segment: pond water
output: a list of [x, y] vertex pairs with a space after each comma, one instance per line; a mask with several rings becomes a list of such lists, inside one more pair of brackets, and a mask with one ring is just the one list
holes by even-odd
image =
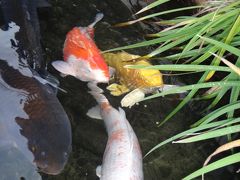
[[[111, 25], [125, 21], [132, 16], [132, 6], [137, 7], [136, 1], [104, 0], [105, 1], [91, 0], [50, 0], [52, 8], [41, 9], [39, 13], [42, 39], [42, 44], [44, 48], [45, 58], [49, 64], [53, 61], [62, 59], [62, 50], [66, 33], [75, 26], [86, 26], [91, 23], [98, 12], [102, 12], [104, 16], [103, 20], [96, 25], [95, 34], [95, 41], [100, 50], [104, 50], [130, 44], [144, 40], [144, 34], [148, 31], [159, 27], [147, 26], [143, 24], [120, 28], [115, 28]], [[63, 172], [55, 176], [41, 173], [43, 180], [93, 180], [98, 179], [95, 170], [97, 166], [101, 164], [107, 140], [107, 136], [103, 121], [89, 118], [86, 114], [88, 110], [96, 104], [94, 99], [88, 92], [87, 84], [69, 76], [65, 77], [61, 77], [58, 72], [54, 70], [52, 66], [48, 65], [48, 70], [59, 79], [61, 88], [67, 91], [67, 94], [59, 91], [58, 97], [66, 112], [71, 122], [72, 130], [72, 152]], [[143, 155], [156, 145], [166, 139], [189, 128], [192, 123], [200, 118], [197, 110], [193, 111], [188, 105], [169, 121], [159, 128], [157, 124], [164, 119], [179, 102], [179, 96], [171, 96], [145, 101], [131, 108], [124, 108], [127, 117], [139, 140]], [[143, 160], [144, 172], [144, 180], [155, 180], [162, 179], [177, 180], [181, 179], [195, 170], [201, 167], [206, 158], [217, 146], [214, 140], [208, 142], [188, 144], [170, 144], [166, 145], [152, 153]], [[227, 168], [212, 172], [205, 179], [233, 179]], [[120, 102], [123, 96], [117, 97], [112, 97], [106, 89], [106, 85], [102, 84], [101, 88], [105, 90], [105, 94], [111, 103], [116, 108], [120, 106]], [[128, 52], [143, 55], [151, 51], [152, 47], [144, 47], [146, 48], [128, 50]], [[182, 84], [178, 79], [164, 79], [175, 84]], [[151, 1], [142, 1], [139, 5], [144, 5]], [[36, 174], [36, 179], [40, 177]]]

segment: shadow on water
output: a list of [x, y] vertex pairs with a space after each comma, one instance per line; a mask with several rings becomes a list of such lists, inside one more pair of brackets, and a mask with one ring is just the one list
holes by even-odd
[[[123, 28], [113, 28], [111, 25], [124, 21], [131, 16], [131, 11], [120, 1], [104, 0], [106, 1], [88, 0], [50, 0], [52, 7], [42, 13], [40, 24], [43, 38], [43, 44], [45, 48], [46, 58], [49, 62], [55, 60], [62, 59], [62, 49], [66, 33], [75, 26], [86, 26], [92, 21], [96, 13], [101, 12], [105, 15], [103, 20], [97, 24], [95, 34], [96, 43], [101, 50], [104, 50], [129, 44], [143, 40], [144, 30], [139, 25]], [[102, 121], [87, 118], [86, 113], [95, 103], [94, 99], [88, 94], [88, 90], [86, 84], [71, 77], [61, 78], [58, 74], [50, 65], [49, 70], [59, 78], [61, 87], [68, 92], [65, 94], [60, 92], [58, 96], [66, 111], [71, 120], [73, 139], [73, 152], [67, 165], [63, 173], [57, 176], [51, 176], [43, 175], [43, 179], [48, 180], [61, 180], [70, 179], [93, 180], [98, 179], [95, 173], [95, 168], [101, 163], [104, 150], [107, 140], [107, 135]], [[160, 98], [144, 102], [130, 109], [125, 109], [127, 118], [138, 136], [141, 147], [144, 155], [154, 146], [160, 142], [184, 130], [188, 129], [190, 124], [199, 118], [198, 113], [193, 112], [189, 106], [186, 107], [163, 126], [158, 128], [157, 123], [163, 119], [179, 102], [175, 96], [168, 98]], [[146, 180], [169, 179], [178, 180], [202, 166], [205, 159], [217, 145], [213, 140], [206, 142], [182, 145], [176, 144], [169, 144], [156, 151], [144, 159], [144, 175]], [[226, 179], [232, 176], [225, 168], [209, 174], [206, 179]], [[106, 95], [113, 106], [117, 107], [122, 97], [111, 97], [106, 90]], [[127, 51], [132, 53], [143, 54], [150, 51], [150, 47]], [[105, 89], [105, 84], [101, 86]]]

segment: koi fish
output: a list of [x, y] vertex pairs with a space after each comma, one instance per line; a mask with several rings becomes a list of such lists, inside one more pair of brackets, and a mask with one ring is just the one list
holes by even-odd
[[129, 69], [124, 67], [127, 65], [138, 65], [151, 66], [151, 64], [146, 60], [139, 60], [135, 61], [134, 59], [137, 59], [141, 56], [137, 55], [129, 54], [129, 53], [122, 51], [123, 52], [113, 53], [104, 53], [103, 55], [107, 64], [111, 67], [115, 69], [115, 79], [120, 83], [118, 87], [114, 88], [111, 84], [108, 88], [110, 91], [112, 95], [117, 96], [121, 95], [131, 90], [138, 88], [142, 89], [147, 88], [161, 87], [164, 85], [162, 77], [162, 75], [159, 70], [153, 69]]
[[154, 93], [160, 90], [161, 91], [176, 87], [176, 85], [172, 85], [164, 84], [161, 72], [156, 69], [130, 69], [125, 67], [128, 65], [134, 65], [149, 66], [153, 66], [147, 59], [135, 60], [141, 57], [140, 56], [127, 53], [123, 51], [115, 54], [113, 53], [104, 53], [103, 55], [107, 63], [110, 67], [113, 73], [115, 70], [114, 77], [115, 81], [119, 83], [119, 84], [116, 83], [110, 84], [107, 88], [113, 96], [119, 96], [128, 93], [121, 101], [122, 107], [130, 107], [140, 101], [144, 99], [145, 94]]
[[[1, 161], [0, 165], [1, 179], [9, 179], [13, 180], [26, 179], [36, 179], [35, 175], [39, 177], [38, 172], [40, 171], [49, 174], [58, 174], [63, 170], [71, 152], [72, 137], [71, 130], [71, 125], [67, 115], [51, 87], [47, 84], [41, 82], [41, 78], [38, 70], [45, 69], [39, 38], [39, 31], [37, 13], [37, 0], [0, 0], [1, 11], [3, 16], [0, 20], [0, 24], [3, 25], [0, 30], [0, 37], [1, 41], [0, 46], [0, 115], [0, 125], [1, 129], [0, 136], [0, 149], [10, 150], [8, 151], [0, 151], [0, 156], [7, 164]], [[26, 162], [29, 166], [25, 167], [22, 162]]]
[[97, 167], [96, 172], [97, 176], [99, 176], [101, 180], [128, 180], [132, 179], [137, 180], [143, 180], [142, 155], [138, 140], [133, 130], [126, 117], [124, 110], [120, 108], [118, 110], [112, 107], [106, 97], [102, 94], [102, 90], [93, 83], [89, 83], [88, 86], [91, 90], [90, 92], [99, 104], [100, 105], [93, 108], [88, 111], [87, 115], [94, 118], [99, 118], [103, 119], [107, 130], [108, 139], [104, 154], [103, 159], [102, 165]]
[[137, 65], [152, 66], [147, 60], [143, 60], [135, 61], [133, 60], [140, 57], [140, 56], [127, 53], [123, 51], [115, 54], [113, 53], [107, 53], [103, 54], [105, 60], [110, 67], [115, 70], [114, 76], [115, 82], [119, 82], [110, 84], [107, 88], [113, 96], [119, 96], [123, 94], [128, 93], [121, 101], [122, 107], [130, 107], [144, 98], [146, 93], [151, 93], [164, 86], [161, 72], [157, 70], [153, 69], [129, 69], [124, 67], [127, 65]]
[[89, 25], [90, 26], [84, 27], [75, 27], [69, 32], [67, 34], [63, 50], [64, 61], [56, 61], [52, 62], [53, 67], [60, 72], [65, 75], [69, 75], [73, 76], [82, 81], [109, 82], [109, 75], [108, 68], [102, 56], [93, 39], [94, 34], [94, 30], [93, 28], [95, 24], [103, 18], [103, 13], [98, 13], [95, 18], [94, 22]]

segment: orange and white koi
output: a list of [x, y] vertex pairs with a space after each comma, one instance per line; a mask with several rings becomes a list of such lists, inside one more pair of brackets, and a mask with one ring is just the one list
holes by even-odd
[[95, 18], [94, 22], [89, 25], [90, 26], [84, 27], [75, 27], [70, 31], [67, 34], [63, 50], [64, 61], [56, 61], [52, 62], [53, 67], [63, 74], [66, 75], [71, 75], [82, 81], [108, 82], [110, 77], [109, 73], [108, 68], [102, 56], [100, 51], [97, 47], [93, 39], [94, 33], [94, 25], [103, 18], [103, 13], [98, 13]]
[[[102, 90], [95, 85], [97, 84], [89, 83], [88, 85], [91, 90], [90, 92], [96, 100], [100, 106], [90, 109], [87, 114], [91, 117], [98, 118], [103, 118], [107, 131], [108, 135], [108, 139], [104, 154], [103, 159], [102, 165], [97, 167], [96, 172], [100, 179], [101, 180], [143, 180], [142, 155], [138, 140], [131, 126], [126, 118], [124, 110], [120, 108], [118, 110], [112, 107], [106, 97], [102, 94]], [[96, 112], [99, 112], [98, 116]]]

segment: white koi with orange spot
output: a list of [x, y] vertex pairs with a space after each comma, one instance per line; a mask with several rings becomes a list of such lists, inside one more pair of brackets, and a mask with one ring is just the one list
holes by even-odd
[[125, 113], [123, 109], [119, 108], [119, 111], [111, 106], [109, 102], [105, 96], [101, 94], [102, 90], [96, 86], [96, 84], [89, 84], [90, 92], [98, 103], [100, 108], [93, 108], [89, 110], [88, 115], [96, 118], [96, 110], [100, 111], [100, 116], [104, 121], [107, 131], [108, 135], [108, 139], [103, 158], [102, 166], [97, 168], [97, 174], [100, 178], [100, 180], [143, 180], [142, 155], [138, 140], [131, 126], [126, 118]]

